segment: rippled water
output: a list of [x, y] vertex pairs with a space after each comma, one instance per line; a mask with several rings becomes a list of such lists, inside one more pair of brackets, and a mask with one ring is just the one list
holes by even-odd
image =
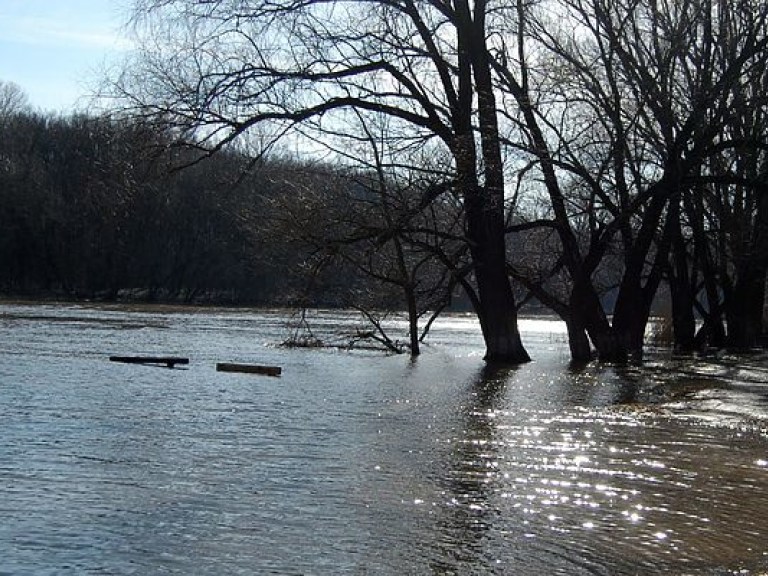
[[[287, 334], [283, 313], [242, 310], [198, 310], [2, 304], [0, 314], [0, 574], [606, 574], [761, 574], [768, 565], [768, 373], [764, 358], [668, 358], [656, 353], [642, 369], [594, 365], [570, 369], [561, 325], [546, 320], [523, 321], [524, 338], [535, 361], [519, 368], [494, 370], [484, 366], [478, 328], [470, 318], [450, 317], [435, 328], [435, 341], [417, 361], [374, 353], [276, 347]], [[188, 370], [109, 363], [111, 354], [165, 354], [191, 357]], [[282, 365], [281, 378], [215, 372], [218, 360]], [[325, 313], [314, 317], [319, 331], [330, 334], [353, 322], [348, 315]]]

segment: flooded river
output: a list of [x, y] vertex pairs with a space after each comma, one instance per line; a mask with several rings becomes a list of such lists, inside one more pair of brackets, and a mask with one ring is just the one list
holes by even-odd
[[[765, 574], [768, 563], [768, 368], [764, 357], [671, 358], [653, 351], [644, 368], [570, 367], [562, 325], [546, 320], [523, 320], [523, 337], [535, 361], [516, 369], [485, 368], [478, 326], [470, 317], [447, 317], [435, 326], [433, 341], [418, 360], [372, 352], [325, 349], [286, 349], [275, 345], [288, 336], [284, 313], [246, 310], [134, 308], [0, 303], [0, 574], [87, 574], [526, 575]], [[109, 355], [186, 355], [190, 366], [177, 369], [110, 363]], [[282, 378], [215, 372], [216, 361], [282, 365]], [[339, 313], [314, 313], [316, 333], [336, 336], [356, 320]]]

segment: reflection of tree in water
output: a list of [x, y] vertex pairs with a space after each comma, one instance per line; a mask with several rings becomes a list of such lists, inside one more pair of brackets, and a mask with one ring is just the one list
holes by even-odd
[[489, 504], [494, 490], [494, 479], [499, 454], [496, 433], [495, 413], [502, 401], [509, 374], [513, 368], [501, 368], [488, 365], [481, 370], [470, 386], [470, 399], [462, 411], [461, 427], [452, 441], [452, 446], [443, 476], [446, 486], [442, 511], [445, 515], [437, 521], [436, 532], [443, 535], [431, 565], [434, 574], [471, 574], [471, 567], [485, 564], [483, 556], [484, 540], [489, 528], [494, 524], [498, 511]]

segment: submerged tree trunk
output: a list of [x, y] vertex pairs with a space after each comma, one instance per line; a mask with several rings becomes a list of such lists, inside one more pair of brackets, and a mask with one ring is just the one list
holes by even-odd
[[527, 362], [530, 358], [522, 343], [518, 327], [518, 318], [511, 287], [503, 266], [493, 265], [493, 259], [482, 259], [476, 266], [476, 278], [480, 308], [476, 310], [480, 323], [486, 347], [485, 360], [489, 362], [500, 362], [517, 364]]
[[[679, 219], [680, 169], [676, 162], [672, 162], [667, 166], [664, 176], [649, 188], [651, 199], [643, 216], [642, 224], [632, 245], [628, 247], [624, 273], [615, 305], [612, 325], [618, 348], [618, 360], [641, 362], [644, 352], [645, 334], [653, 301], [662, 279], [664, 270], [668, 269], [668, 260], [675, 227]], [[660, 234], [658, 229], [663, 217], [663, 226]], [[665, 207], [668, 211], [664, 217]]]
[[592, 360], [592, 352], [590, 342], [585, 328], [581, 322], [571, 318], [565, 320], [567, 329], [569, 346], [572, 362], [579, 363], [585, 363]]
[[737, 349], [748, 349], [756, 346], [763, 330], [763, 311], [765, 300], [765, 286], [768, 269], [768, 186], [764, 185], [757, 190], [757, 210], [748, 254], [742, 255], [737, 259], [738, 265], [737, 281], [730, 293], [726, 303], [727, 341], [728, 346]]
[[743, 271], [742, 276], [732, 291], [726, 307], [727, 335], [727, 346], [736, 349], [747, 349], [755, 347], [762, 332], [762, 316], [765, 297], [765, 286], [766, 272], [764, 268], [753, 267]]
[[[461, 0], [456, 3], [456, 15], [459, 55], [459, 97], [461, 105], [456, 111], [455, 121], [457, 137], [454, 150], [459, 185], [464, 194], [467, 231], [478, 295], [473, 301], [481, 326], [486, 346], [485, 361], [518, 364], [531, 360], [520, 339], [515, 299], [507, 273], [504, 216], [504, 171], [494, 91], [486, 44], [486, 1], [477, 0], [472, 7], [467, 0]], [[480, 184], [480, 166], [472, 121], [473, 91], [477, 99], [483, 184]]]
[[420, 345], [418, 321], [418, 309], [415, 294], [411, 286], [406, 291], [405, 295], [406, 299], [408, 312], [409, 332], [410, 352], [412, 356], [418, 356], [420, 353]]
[[671, 298], [672, 332], [675, 351], [684, 352], [690, 352], [696, 349], [696, 324], [694, 312], [694, 294], [692, 293], [690, 279], [684, 253], [678, 253], [679, 247], [675, 247], [674, 270], [669, 277], [669, 283]]
[[672, 257], [670, 265], [669, 282], [671, 297], [671, 304], [673, 339], [675, 350], [682, 352], [689, 352], [696, 349], [696, 324], [694, 312], [695, 301], [689, 269], [688, 250], [682, 235], [681, 225], [679, 215], [672, 224]]
[[477, 185], [474, 172], [465, 173], [464, 181], [466, 222], [476, 286], [476, 297], [471, 299], [480, 323], [486, 347], [486, 360], [490, 362], [501, 362], [517, 364], [527, 362], [530, 358], [520, 338], [515, 300], [506, 266], [506, 251], [503, 216], [503, 204], [492, 196], [499, 192]]
[[598, 358], [602, 360], [612, 359], [613, 355], [614, 341], [611, 328], [598, 295], [591, 281], [587, 276], [575, 279], [569, 298], [569, 315], [566, 319], [571, 353], [573, 361], [587, 361], [591, 359], [592, 354], [589, 339], [597, 352]]
[[679, 352], [691, 352], [697, 349], [696, 336], [696, 324], [694, 311], [693, 297], [688, 287], [683, 280], [670, 278], [670, 287], [672, 302], [671, 309], [672, 333], [674, 349]]
[[582, 303], [576, 304], [573, 295], [568, 303], [554, 296], [542, 287], [540, 283], [532, 280], [521, 274], [511, 265], [509, 269], [512, 277], [528, 289], [533, 296], [559, 316], [565, 323], [567, 328], [568, 340], [572, 362], [578, 364], [592, 361], [593, 353], [584, 318]]
[[518, 327], [518, 319], [514, 296], [509, 278], [506, 271], [506, 250], [503, 221], [502, 205], [494, 206], [494, 202], [488, 199], [489, 192], [487, 187], [474, 186], [465, 192], [466, 201], [465, 205], [468, 237], [471, 244], [470, 249], [473, 263], [477, 298], [471, 299], [480, 323], [486, 347], [485, 361], [517, 364], [527, 362], [530, 358], [522, 343]]
[[[709, 346], [720, 348], [725, 345], [725, 331], [723, 321], [723, 314], [719, 284], [719, 276], [710, 247], [710, 238], [704, 225], [705, 208], [701, 199], [698, 195], [689, 195], [684, 198], [690, 199], [686, 206], [688, 214], [688, 220], [692, 228], [694, 236], [694, 260], [701, 275], [705, 299], [703, 304], [696, 303], [698, 311], [702, 317], [703, 321], [695, 336], [695, 344], [697, 348], [705, 348]], [[715, 243], [718, 251], [723, 249], [718, 245], [723, 241], [718, 238]], [[722, 289], [727, 289], [725, 284]]]

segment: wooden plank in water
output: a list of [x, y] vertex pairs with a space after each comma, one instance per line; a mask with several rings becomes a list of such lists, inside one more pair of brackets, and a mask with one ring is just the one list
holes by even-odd
[[109, 360], [113, 362], [140, 364], [163, 364], [172, 369], [176, 364], [189, 364], [189, 359], [184, 357], [169, 357], [163, 356], [159, 357], [151, 356], [110, 356]]
[[235, 372], [256, 374], [260, 374], [270, 376], [280, 376], [282, 371], [282, 367], [258, 365], [247, 364], [225, 363], [216, 363], [216, 371], [229, 372]]

